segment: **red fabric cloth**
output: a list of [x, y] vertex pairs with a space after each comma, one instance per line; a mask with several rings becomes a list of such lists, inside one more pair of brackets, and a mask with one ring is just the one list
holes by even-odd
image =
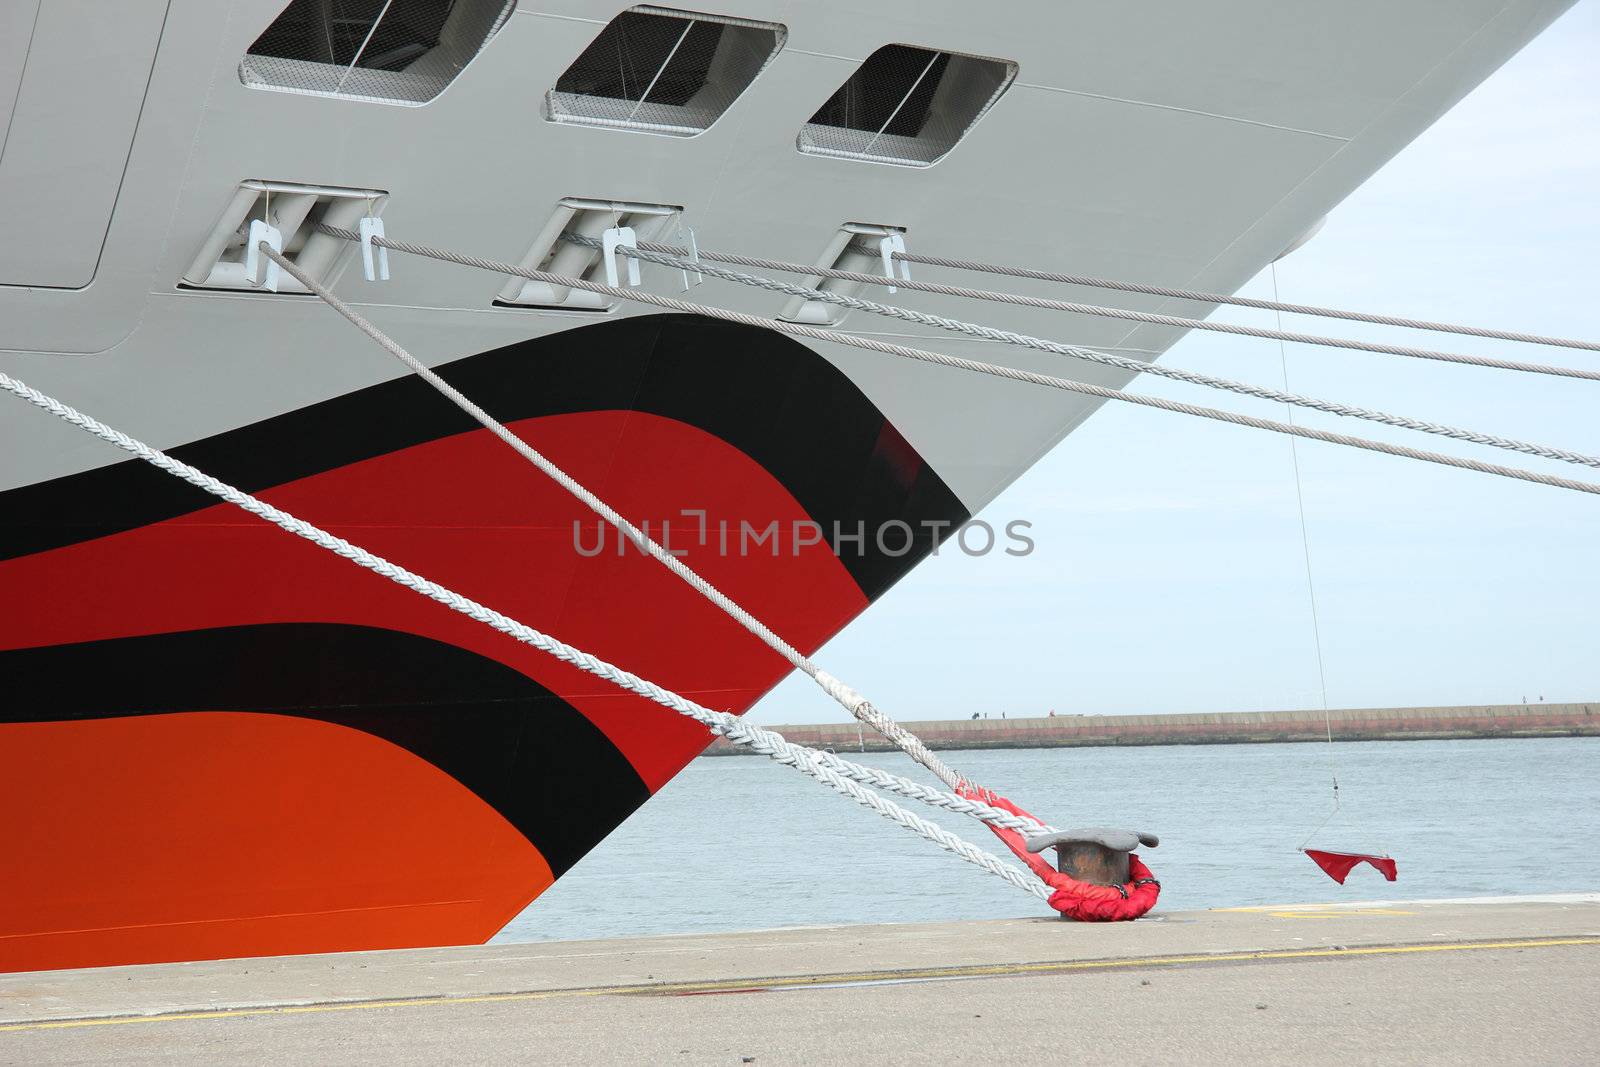
[[1305, 849], [1305, 853], [1326, 873], [1342, 885], [1351, 871], [1362, 862], [1366, 862], [1383, 874], [1387, 880], [1393, 882], [1397, 877], [1396, 861], [1392, 858], [1365, 854], [1356, 854]]
[[[1130, 881], [1121, 886], [1105, 886], [1082, 882], [1054, 868], [1042, 855], [1029, 852], [1021, 835], [1016, 831], [989, 824], [989, 829], [1044, 882], [1056, 891], [1046, 901], [1057, 911], [1079, 921], [1102, 922], [1134, 920], [1146, 914], [1157, 902], [1161, 887], [1147, 867], [1134, 852], [1129, 854]], [[1030, 818], [1034, 817], [1009, 800], [990, 791], [973, 788], [963, 783], [958, 789], [959, 795], [984, 802], [1013, 814]]]

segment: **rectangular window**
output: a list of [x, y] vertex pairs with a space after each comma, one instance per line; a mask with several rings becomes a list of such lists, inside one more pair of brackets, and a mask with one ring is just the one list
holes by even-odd
[[1018, 70], [1016, 63], [891, 43], [876, 50], [820, 107], [800, 132], [796, 145], [801, 152], [912, 166], [928, 166], [945, 156], [1012, 83]]
[[642, 6], [627, 10], [611, 21], [561, 76], [546, 97], [547, 118], [560, 123], [610, 127], [688, 137], [709, 128], [732, 104], [781, 48], [787, 32], [782, 26], [728, 17]]

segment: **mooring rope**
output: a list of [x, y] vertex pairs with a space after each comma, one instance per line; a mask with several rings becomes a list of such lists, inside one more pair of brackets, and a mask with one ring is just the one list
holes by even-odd
[[[856, 718], [872, 726], [941, 780], [951, 790], [965, 780], [929, 750], [923, 742], [848, 686], [824, 670], [755, 617], [559, 467], [488, 414], [289, 259], [262, 242], [261, 251], [408, 368], [634, 543], [795, 667], [813, 679], [827, 693]], [[341, 235], [351, 232], [328, 229]]]
[[[915, 291], [1151, 324], [1224, 333], [1498, 369], [1599, 381], [1600, 371], [1502, 359], [1413, 347], [1261, 328], [994, 291], [888, 277], [883, 274], [852, 271], [699, 249], [698, 258], [743, 266]], [[640, 240], [638, 249], [680, 256], [689, 255], [688, 248]]]
[[[375, 244], [389, 249], [493, 272], [588, 291], [680, 312], [713, 318], [928, 363], [1106, 399], [1385, 454], [1591, 494], [1600, 495], [1600, 484], [1592, 483], [1313, 428], [1066, 379], [887, 342], [881, 340], [699, 304], [636, 289], [615, 287], [526, 268], [514, 264], [386, 238], [373, 238]], [[360, 239], [353, 231], [322, 225], [318, 231], [352, 240]]]
[[866, 783], [961, 814], [1030, 834], [1053, 831], [1032, 819], [1023, 819], [994, 807], [927, 787], [885, 772], [853, 764], [834, 755], [789, 742], [779, 734], [745, 722], [732, 714], [712, 710], [462, 595], [276, 507], [97, 420], [0, 371], [0, 388], [180, 479], [320, 547], [514, 639], [704, 725], [711, 732], [796, 769], [1038, 898], [1047, 898], [1051, 891], [1035, 878], [857, 783]]
[[[694, 271], [739, 284], [792, 295], [971, 336], [1055, 354], [1262, 399], [1496, 448], [1600, 469], [1600, 456], [1596, 456], [1312, 397], [1296, 394], [1179, 368], [1052, 341], [991, 327], [736, 271], [664, 253], [620, 247], [618, 253], [677, 269]], [[601, 241], [570, 233], [561, 239], [581, 247], [601, 248]]]
[[[1324, 306], [1298, 304], [1117, 280], [895, 251], [892, 257], [912, 263], [983, 273], [1209, 303], [1398, 327], [1418, 330], [1600, 352], [1600, 342], [1596, 342], [1333, 308]], [[877, 255], [876, 249], [865, 254]]]

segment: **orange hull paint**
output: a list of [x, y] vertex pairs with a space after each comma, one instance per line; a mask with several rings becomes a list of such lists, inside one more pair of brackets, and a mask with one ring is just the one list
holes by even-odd
[[0, 806], [10, 823], [0, 860], [0, 971], [482, 942], [553, 882], [551, 870], [535, 848], [500, 815], [449, 775], [384, 740], [334, 724], [271, 714], [199, 712], [73, 722], [0, 725], [8, 772], [0, 782]]

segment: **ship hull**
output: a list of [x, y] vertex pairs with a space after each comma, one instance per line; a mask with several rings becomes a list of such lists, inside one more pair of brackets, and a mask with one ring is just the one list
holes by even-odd
[[[597, 680], [134, 461], [0, 494], [0, 509], [29, 520], [8, 527], [0, 584], [27, 609], [0, 621], [0, 667], [12, 696], [0, 720], [0, 807], [34, 813], [1, 856], [0, 969], [485, 941], [709, 742], [704, 727]], [[847, 378], [805, 348], [775, 334], [685, 317], [635, 318], [481, 354], [440, 369], [533, 444], [806, 650], [819, 646], [966, 516], [953, 495]], [[360, 391], [173, 451], [208, 471], [421, 574], [718, 709], [742, 712], [784, 675], [788, 665], [587, 511], [578, 501], [414, 379]], [[897, 530], [881, 552], [871, 531]]]
[[[326, 211], [366, 197], [394, 237], [512, 262], [529, 255], [575, 211], [632, 211], [693, 226], [700, 248], [814, 264], [851, 232], [902, 233], [912, 251], [1231, 293], [1568, 6], [1569, 0], [1158, 2], [1098, 7], [1020, 0], [1003, 17], [965, 0], [902, 4], [733, 0], [713, 6], [718, 25], [760, 24], [784, 42], [721, 116], [689, 137], [627, 127], [547, 121], [548, 96], [622, 6], [593, 0], [430, 5], [499, 13], [478, 50], [423, 96], [383, 99], [383, 72], [361, 69], [355, 94], [333, 63], [286, 59], [333, 79], [285, 86], [258, 52], [289, 0], [17, 0], [0, 11], [0, 370], [394, 562], [712, 708], [742, 713], [785, 675], [789, 665], [385, 355], [314, 296], [252, 289], [243, 279], [241, 212], [331, 196]], [[485, 941], [670, 779], [710, 741], [706, 730], [261, 522], [22, 403], [0, 402], [0, 721], [0, 971]], [[345, 247], [322, 259], [323, 277], [341, 297], [801, 650], [816, 650], [1093, 413], [1098, 399], [631, 305], [527, 298], [500, 276], [395, 253], [389, 277], [365, 277]], [[805, 152], [809, 116], [892, 42], [998, 63], [1012, 80], [932, 166]], [[1182, 335], [1169, 327], [902, 292], [890, 297], [922, 310], [1153, 361]], [[851, 312], [839, 328], [1115, 389], [1134, 374]], [[1010, 279], [1000, 288], [1203, 317], [1207, 305]], [[707, 278], [689, 298], [757, 316], [785, 314], [788, 297]], [[689, 278], [647, 266], [644, 286], [676, 294]]]

